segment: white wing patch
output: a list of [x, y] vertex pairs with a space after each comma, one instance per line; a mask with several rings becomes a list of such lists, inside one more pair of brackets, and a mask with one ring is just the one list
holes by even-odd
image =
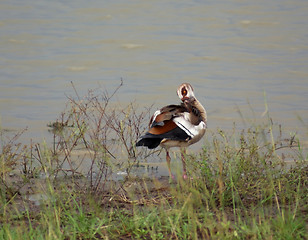
[[151, 119], [151, 121], [149, 125], [151, 128], [152, 126], [152, 124], [156, 121], [156, 117], [160, 114], [162, 113], [160, 112], [162, 111], [159, 110], [155, 111]]
[[189, 113], [185, 112], [183, 115], [175, 118], [173, 120], [176, 124], [179, 127], [183, 130], [192, 138], [199, 135], [201, 131], [206, 129], [206, 124], [202, 121], [198, 124], [200, 125], [193, 125], [189, 120]]
[[160, 112], [162, 111], [158, 110], [154, 112], [153, 117], [153, 123], [155, 121], [156, 117], [160, 114], [162, 113]]

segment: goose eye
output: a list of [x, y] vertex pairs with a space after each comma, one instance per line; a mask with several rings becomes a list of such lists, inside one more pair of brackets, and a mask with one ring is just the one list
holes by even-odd
[[184, 88], [182, 88], [182, 96], [186, 96], [187, 94], [187, 90]]

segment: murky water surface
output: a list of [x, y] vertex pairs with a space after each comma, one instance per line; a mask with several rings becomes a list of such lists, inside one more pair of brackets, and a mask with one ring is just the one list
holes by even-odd
[[308, 1], [304, 0], [218, 1], [139, 1], [108, 1], [61, 1], [5, 0], [0, 2], [0, 112], [2, 128], [16, 130], [29, 127], [26, 136], [37, 140], [50, 137], [46, 124], [55, 120], [64, 108], [68, 96], [75, 96], [71, 81], [81, 96], [86, 94], [88, 90], [101, 86], [112, 91], [123, 77], [124, 85], [115, 99], [120, 102], [136, 101], [142, 107], [153, 104], [158, 108], [167, 104], [179, 103], [175, 90], [181, 82], [189, 82], [194, 86], [196, 95], [208, 111], [209, 130], [222, 129], [231, 129], [235, 121], [241, 129], [242, 123], [238, 108], [246, 118], [261, 118], [265, 109], [264, 91], [273, 121], [281, 123], [287, 131], [296, 132], [307, 137], [308, 109]]

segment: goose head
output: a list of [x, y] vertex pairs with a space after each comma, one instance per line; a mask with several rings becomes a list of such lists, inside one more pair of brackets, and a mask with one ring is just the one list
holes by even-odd
[[193, 91], [193, 87], [188, 83], [184, 83], [180, 85], [177, 91], [177, 93], [179, 97], [182, 101], [182, 102], [186, 103], [187, 102], [191, 102], [195, 100], [195, 96]]

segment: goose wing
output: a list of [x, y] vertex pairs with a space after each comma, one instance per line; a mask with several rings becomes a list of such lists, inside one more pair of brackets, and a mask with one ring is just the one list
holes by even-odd
[[175, 140], [180, 141], [188, 141], [191, 137], [187, 133], [181, 126], [178, 126], [177, 121], [173, 121], [177, 118], [180, 118], [188, 110], [182, 105], [169, 105], [155, 112], [150, 121], [149, 130], [146, 134], [142, 136], [140, 141], [137, 142], [136, 146], [146, 146], [151, 149], [157, 147], [163, 139]]

